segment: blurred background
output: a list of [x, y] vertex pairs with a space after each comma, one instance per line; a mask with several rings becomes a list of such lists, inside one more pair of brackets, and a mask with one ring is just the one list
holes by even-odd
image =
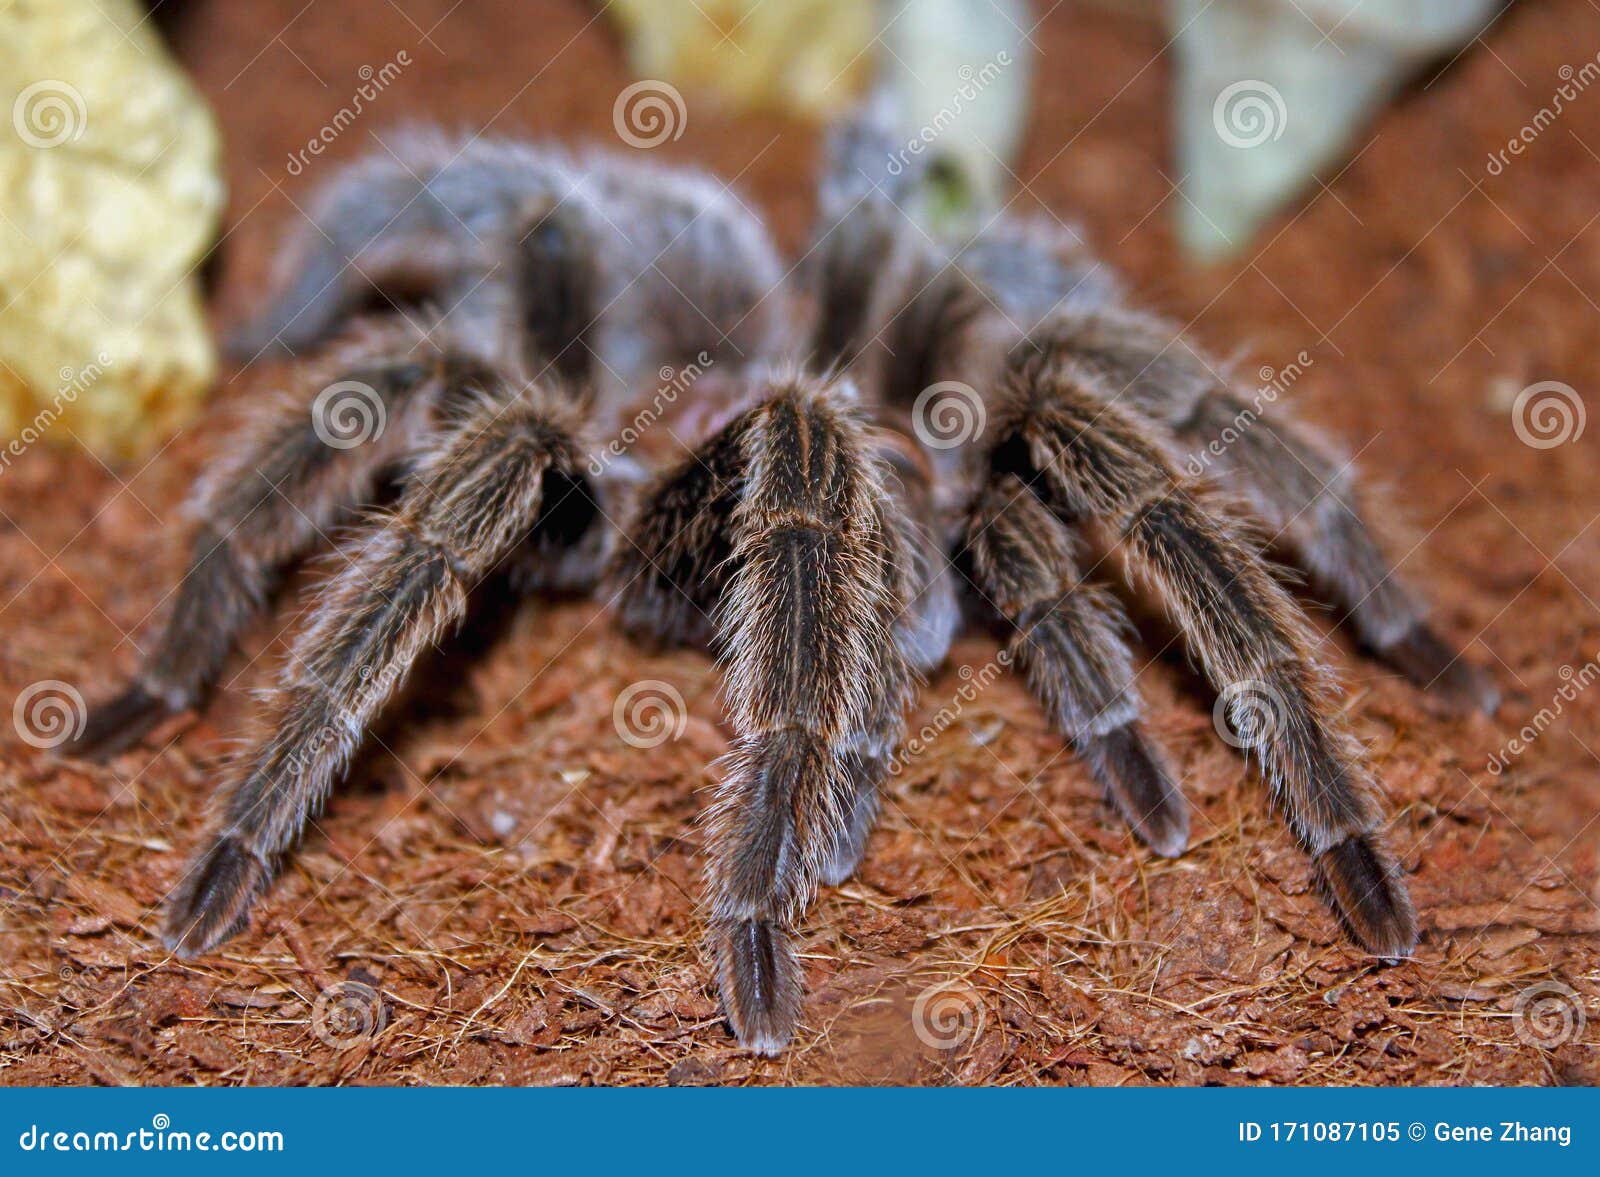
[[[172, 0], [156, 5], [87, 0], [0, 8], [0, 90], [12, 117], [0, 133], [0, 699], [13, 699], [16, 734], [0, 751], [0, 1082], [54, 1082], [1586, 1082], [1596, 1081], [1600, 951], [1600, 447], [1586, 417], [1600, 380], [1600, 18], [1587, 0], [1523, 3], [928, 0], [924, 3], [515, 0]], [[695, 941], [700, 792], [725, 745], [713, 668], [696, 654], [643, 655], [582, 602], [530, 610], [397, 720], [240, 940], [194, 967], [167, 960], [151, 912], [178, 873], [216, 766], [274, 664], [296, 600], [253, 632], [213, 706], [100, 769], [55, 761], [28, 708], [56, 695], [68, 716], [131, 664], [183, 567], [185, 494], [243, 405], [283, 382], [281, 364], [225, 365], [212, 341], [263, 299], [277, 244], [317, 183], [409, 122], [581, 143], [710, 168], [767, 219], [791, 255], [808, 239], [819, 137], [830, 114], [880, 88], [902, 101], [908, 150], [940, 161], [944, 219], [1036, 212], [1074, 226], [1158, 309], [1322, 429], [1393, 506], [1391, 552], [1434, 604], [1442, 630], [1495, 672], [1507, 698], [1496, 720], [1445, 717], [1329, 629], [1356, 725], [1385, 784], [1425, 935], [1415, 962], [1378, 970], [1342, 941], [1256, 779], [1213, 733], [1208, 699], [1173, 655], [1155, 658], [1140, 679], [1198, 813], [1192, 851], [1171, 863], [1138, 850], [1016, 684], [998, 682], [895, 785], [863, 875], [818, 902], [807, 960], [812, 997], [804, 1038], [778, 1061], [746, 1057], [726, 1033]], [[683, 738], [645, 753], [619, 743], [610, 718], [619, 689], [639, 678], [674, 683], [692, 716]], [[993, 648], [973, 637], [926, 690], [918, 715], [935, 713]], [[912, 1033], [918, 997], [955, 995], [950, 1034]], [[327, 1035], [327, 1009], [358, 992], [357, 1034]]]

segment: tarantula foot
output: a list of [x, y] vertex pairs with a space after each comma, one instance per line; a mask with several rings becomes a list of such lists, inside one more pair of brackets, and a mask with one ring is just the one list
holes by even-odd
[[1487, 671], [1471, 663], [1424, 624], [1418, 624], [1382, 651], [1383, 657], [1409, 680], [1458, 711], [1477, 710], [1492, 717], [1500, 703], [1500, 693]]
[[190, 959], [206, 952], [236, 934], [246, 922], [254, 900], [270, 883], [274, 873], [268, 864], [232, 836], [219, 838], [209, 850], [191, 865], [184, 880], [169, 902], [163, 934], [164, 945], [181, 958]]
[[1396, 867], [1365, 835], [1355, 834], [1316, 855], [1314, 863], [1317, 881], [1351, 937], [1375, 955], [1392, 960], [1409, 957], [1419, 940], [1414, 908]]
[[713, 944], [717, 959], [720, 987], [731, 1026], [741, 1045], [759, 1054], [775, 1057], [791, 1040], [802, 1000], [803, 987], [798, 960], [788, 930], [770, 920], [748, 919], [719, 924], [713, 931]]
[[1080, 753], [1106, 785], [1111, 802], [1128, 823], [1136, 836], [1158, 855], [1176, 857], [1187, 848], [1189, 832], [1188, 806], [1159, 756], [1140, 732], [1130, 725], [1081, 743]]
[[61, 753], [72, 758], [101, 762], [139, 742], [149, 731], [178, 712], [170, 703], [135, 683], [128, 686], [121, 693], [91, 709], [80, 733], [60, 746]]

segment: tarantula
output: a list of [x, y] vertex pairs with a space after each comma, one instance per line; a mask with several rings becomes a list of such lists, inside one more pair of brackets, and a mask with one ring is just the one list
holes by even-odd
[[[964, 618], [1000, 626], [1011, 661], [1135, 833], [1157, 854], [1180, 854], [1189, 836], [1186, 803], [1142, 721], [1127, 619], [1117, 599], [1085, 574], [1110, 553], [1167, 611], [1253, 752], [1335, 913], [1355, 941], [1382, 958], [1406, 956], [1419, 935], [1407, 890], [1381, 838], [1377, 790], [1337, 706], [1335, 681], [1299, 608], [1261, 555], [1250, 522], [1306, 573], [1375, 656], [1453, 701], [1493, 709], [1491, 681], [1439, 638], [1369, 536], [1346, 470], [1283, 418], [1255, 421], [1210, 455], [1205, 478], [1186, 475], [1181, 462], [1242, 418], [1241, 395], [1166, 322], [1126, 307], [1116, 280], [1055, 225], [1002, 217], [962, 241], [936, 241], [908, 218], [926, 177], [885, 170], [896, 139], [869, 109], [831, 133], [813, 245], [791, 279], [760, 221], [712, 178], [601, 155], [578, 157], [514, 141], [413, 134], [331, 178], [291, 246], [281, 292], [233, 341], [248, 354], [270, 347], [321, 356], [297, 367], [296, 391], [264, 406], [201, 485], [191, 565], [161, 635], [130, 686], [94, 709], [73, 751], [102, 756], [129, 746], [164, 717], [201, 705], [229, 650], [287, 567], [351, 512], [366, 516], [299, 632], [266, 706], [266, 734], [227, 768], [211, 836], [170, 898], [164, 939], [183, 958], [205, 952], [238, 931], [421, 653], [462, 621], [471, 592], [503, 568], [514, 591], [600, 591], [633, 635], [708, 647], [723, 666], [732, 743], [709, 814], [708, 925], [717, 979], [732, 1028], [746, 1047], [773, 1054], [792, 1037], [803, 999], [796, 930], [817, 887], [847, 879], [860, 861], [917, 681], [939, 665]], [[698, 358], [693, 452], [653, 464], [596, 458], [666, 366]], [[332, 388], [360, 389], [385, 426], [360, 444], [329, 444], [319, 408]], [[925, 427], [929, 389], [969, 392], [980, 426], [953, 444]], [[429, 311], [362, 312], [375, 296], [424, 296]], [[1272, 715], [1236, 695], [1242, 683], [1271, 697]]]

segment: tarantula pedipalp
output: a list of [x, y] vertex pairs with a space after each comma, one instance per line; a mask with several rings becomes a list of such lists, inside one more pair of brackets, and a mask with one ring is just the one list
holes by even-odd
[[[1271, 724], [1235, 699], [1235, 714], [1337, 914], [1355, 939], [1380, 956], [1406, 955], [1418, 935], [1406, 889], [1380, 838], [1376, 789], [1331, 697], [1332, 680], [1299, 609], [1206, 483], [1182, 474], [1177, 458], [1235, 415], [1234, 393], [1161, 322], [1123, 308], [1111, 278], [1055, 232], [1005, 219], [949, 248], [928, 238], [901, 213], [919, 179], [884, 174], [884, 131], [870, 112], [835, 132], [820, 194], [822, 219], [799, 292], [790, 290], [762, 225], [712, 181], [595, 156], [584, 163], [515, 142], [408, 138], [398, 156], [354, 165], [316, 200], [321, 233], [302, 236], [286, 291], [239, 338], [254, 350], [273, 340], [314, 348], [372, 285], [429, 293], [438, 307], [425, 330], [390, 315], [300, 368], [302, 394], [271, 406], [200, 495], [205, 520], [168, 625], [132, 685], [93, 712], [75, 750], [87, 754], [124, 747], [163, 715], [195, 705], [280, 572], [342, 514], [368, 507], [385, 481], [398, 482], [398, 500], [353, 538], [294, 644], [269, 703], [267, 735], [227, 770], [212, 838], [172, 896], [165, 935], [180, 956], [204, 952], [235, 932], [346, 768], [363, 735], [425, 647], [461, 620], [471, 591], [504, 564], [518, 588], [603, 588], [625, 628], [656, 641], [706, 643], [723, 664], [733, 744], [710, 815], [709, 924], [719, 986], [738, 1039], [769, 1054], [790, 1039], [801, 1011], [798, 921], [818, 886], [848, 878], [861, 858], [917, 678], [942, 662], [965, 605], [1004, 626], [1014, 664], [1140, 838], [1165, 855], [1184, 849], [1189, 815], [1163, 756], [1143, 728], [1125, 616], [1083, 572], [1088, 545], [1115, 551], [1162, 603], [1219, 692], [1254, 683], [1276, 702]], [[1492, 687], [1434, 635], [1369, 538], [1340, 469], [1288, 428], [1256, 421], [1214, 467], [1386, 661], [1454, 698], [1492, 707]], [[704, 354], [716, 373], [693, 390], [708, 399], [692, 452], [643, 478], [596, 449], [634, 409], [657, 368]], [[319, 391], [351, 382], [371, 391], [389, 424], [364, 446], [328, 445], [312, 408]], [[955, 446], [931, 442], [913, 419], [926, 390], [951, 382], [974, 391], [984, 426]]]

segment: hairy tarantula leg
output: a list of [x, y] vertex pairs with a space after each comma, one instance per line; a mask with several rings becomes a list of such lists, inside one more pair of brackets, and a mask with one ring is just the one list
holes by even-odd
[[725, 590], [732, 548], [730, 528], [742, 483], [745, 463], [744, 438], [750, 424], [750, 415], [743, 413], [645, 488], [640, 508], [629, 531], [630, 541], [619, 544], [611, 575], [619, 625], [633, 637], [667, 644], [711, 645], [715, 637], [714, 614]]
[[1422, 606], [1381, 553], [1360, 510], [1353, 479], [1291, 426], [1254, 419], [1252, 426], [1241, 430], [1237, 422], [1251, 419], [1254, 410], [1232, 391], [1214, 390], [1203, 398], [1179, 435], [1203, 454], [1209, 441], [1232, 429], [1237, 439], [1217, 458], [1231, 485], [1243, 492], [1256, 512], [1335, 605], [1346, 611], [1358, 638], [1377, 658], [1459, 707], [1474, 707], [1492, 715], [1500, 697], [1488, 673], [1468, 661], [1431, 629]]
[[[325, 341], [336, 332], [341, 319], [360, 308], [374, 289], [389, 297], [418, 301], [442, 288], [460, 267], [459, 245], [439, 235], [421, 233], [360, 239], [354, 227], [342, 221], [333, 225], [336, 236], [331, 239], [313, 227], [301, 226], [291, 232], [283, 256], [297, 267], [266, 306], [226, 333], [222, 342], [229, 357], [240, 361], [296, 355]], [[349, 217], [348, 209], [335, 214]]]
[[510, 336], [519, 341], [523, 370], [536, 381], [546, 379], [546, 369], [574, 388], [591, 383], [595, 365], [594, 338], [602, 303], [598, 290], [600, 278], [596, 261], [600, 246], [575, 207], [547, 197], [524, 208], [514, 228], [514, 238], [505, 251], [509, 256], [511, 297], [508, 301]]
[[[103, 758], [132, 745], [159, 722], [201, 702], [244, 626], [261, 608], [284, 565], [307, 551], [346, 511], [370, 497], [381, 470], [403, 456], [422, 431], [449, 365], [440, 357], [417, 350], [416, 334], [401, 327], [368, 328], [304, 378], [301, 392], [273, 399], [242, 432], [233, 450], [199, 486], [194, 514], [203, 521], [191, 542], [191, 561], [164, 627], [134, 680], [118, 695], [92, 708], [82, 733], [62, 749], [71, 756]], [[328, 429], [339, 430], [338, 414], [346, 412], [377, 428], [369, 439], [351, 447], [328, 443]], [[325, 388], [343, 390], [321, 406], [312, 402]]]
[[825, 886], [836, 886], [848, 880], [860, 865], [871, 833], [879, 815], [881, 786], [891, 767], [893, 752], [903, 727], [903, 717], [894, 712], [892, 700], [880, 700], [875, 705], [881, 710], [883, 722], [871, 731], [862, 735], [841, 753], [843, 787], [839, 803], [841, 820], [836, 824], [832, 844], [823, 854], [817, 880]]
[[1064, 518], [1099, 521], [1121, 543], [1134, 573], [1160, 597], [1228, 707], [1239, 744], [1253, 750], [1294, 832], [1312, 856], [1320, 883], [1352, 937], [1378, 956], [1408, 955], [1417, 940], [1416, 918], [1404, 884], [1379, 835], [1381, 813], [1357, 744], [1334, 709], [1332, 676], [1314, 654], [1314, 638], [1292, 598], [1228, 524], [1206, 511], [1158, 446], [1147, 439], [1148, 424], [1109, 403], [1104, 389], [1094, 389], [1094, 375], [1054, 348], [1021, 348], [1008, 371], [1010, 420], [1000, 420], [994, 461], [1034, 473], [1052, 508]]
[[[889, 476], [885, 481], [886, 500], [878, 522], [884, 537], [884, 575], [891, 588], [890, 599], [900, 611], [890, 618], [892, 635], [906, 663], [918, 674], [927, 674], [944, 661], [960, 620], [951, 569], [936, 534], [932, 476], [921, 450], [901, 433], [873, 429], [869, 433], [870, 452]], [[823, 869], [822, 882], [831, 886], [850, 878], [859, 864], [879, 810], [879, 790], [893, 763], [894, 750], [903, 730], [905, 703], [891, 679], [873, 681], [873, 719], [844, 756], [850, 789], [845, 822]]]
[[[648, 488], [630, 543], [621, 547], [613, 574], [620, 625], [635, 636], [667, 643], [711, 644], [716, 638], [711, 624], [733, 565], [732, 519], [743, 486], [745, 440], [754, 417], [746, 413], [724, 428]], [[910, 460], [887, 434], [872, 439], [870, 449], [894, 474], [885, 489], [893, 505], [878, 525], [884, 530], [886, 573], [899, 586], [892, 599], [910, 602], [892, 622], [894, 637], [908, 663], [923, 672], [942, 662], [958, 620], [954, 592], [931, 530], [932, 504], [927, 472]], [[877, 790], [889, 767], [902, 722], [903, 702], [891, 694], [874, 695], [875, 718], [843, 755], [849, 785], [845, 821], [822, 870], [821, 881], [831, 886], [851, 876], [858, 864], [877, 813]]]
[[281, 271], [271, 300], [228, 334], [225, 345], [231, 356], [246, 361], [260, 354], [294, 354], [319, 343], [375, 289], [396, 296], [422, 298], [439, 290], [459, 269], [463, 251], [472, 240], [466, 227], [446, 210], [432, 186], [453, 152], [426, 136], [397, 136], [394, 153], [384, 149], [338, 171], [310, 197], [308, 215], [289, 224], [279, 256]]
[[1188, 809], [1161, 754], [1144, 731], [1131, 657], [1123, 635], [1130, 626], [1118, 602], [1103, 590], [1083, 582], [1075, 557], [1073, 536], [1015, 475], [992, 480], [981, 493], [970, 519], [967, 545], [977, 585], [1015, 629], [1006, 649], [1025, 674], [1029, 687], [1108, 793], [1109, 798], [1141, 840], [1158, 853], [1175, 857], [1188, 845]]
[[1171, 428], [1188, 452], [1191, 472], [1214, 472], [1222, 485], [1243, 495], [1279, 544], [1331, 602], [1345, 612], [1358, 638], [1377, 658], [1456, 705], [1493, 713], [1500, 697], [1488, 673], [1469, 662], [1431, 629], [1423, 606], [1382, 553], [1361, 510], [1354, 478], [1320, 449], [1282, 404], [1268, 411], [1219, 382], [1213, 370], [1157, 319], [1123, 310], [1056, 317], [1050, 333], [1087, 362], [1106, 371], [1137, 408]]
[[[805, 254], [806, 282], [819, 292], [810, 341], [813, 362], [820, 368], [850, 369], [898, 311], [925, 248], [926, 237], [910, 223], [926, 168], [919, 155], [895, 172], [889, 169], [904, 134], [898, 129], [894, 97], [882, 89], [828, 129], [817, 191], [817, 219], [812, 246]], [[871, 356], [868, 368], [883, 363], [882, 355]], [[878, 376], [874, 370], [863, 384], [872, 387]]]
[[720, 989], [735, 1032], [745, 1046], [773, 1054], [790, 1039], [798, 1016], [803, 983], [792, 938], [795, 925], [837, 849], [856, 793], [849, 778], [849, 757], [892, 707], [904, 711], [912, 674], [895, 641], [891, 623], [902, 607], [885, 577], [882, 472], [869, 456], [862, 429], [827, 391], [791, 383], [748, 416], [743, 433], [745, 489], [734, 515], [732, 571], [718, 621], [730, 717], [736, 736], [710, 817], [711, 932]]
[[580, 454], [572, 439], [577, 421], [572, 407], [536, 386], [517, 392], [501, 388], [476, 400], [408, 481], [396, 512], [361, 541], [348, 565], [321, 591], [309, 625], [296, 639], [272, 701], [271, 733], [240, 763], [222, 790], [220, 824], [171, 899], [164, 937], [169, 947], [183, 957], [203, 953], [235, 932], [353, 756], [366, 729], [396, 691], [419, 655], [461, 621], [470, 589], [538, 527], [557, 487], [581, 495]]

